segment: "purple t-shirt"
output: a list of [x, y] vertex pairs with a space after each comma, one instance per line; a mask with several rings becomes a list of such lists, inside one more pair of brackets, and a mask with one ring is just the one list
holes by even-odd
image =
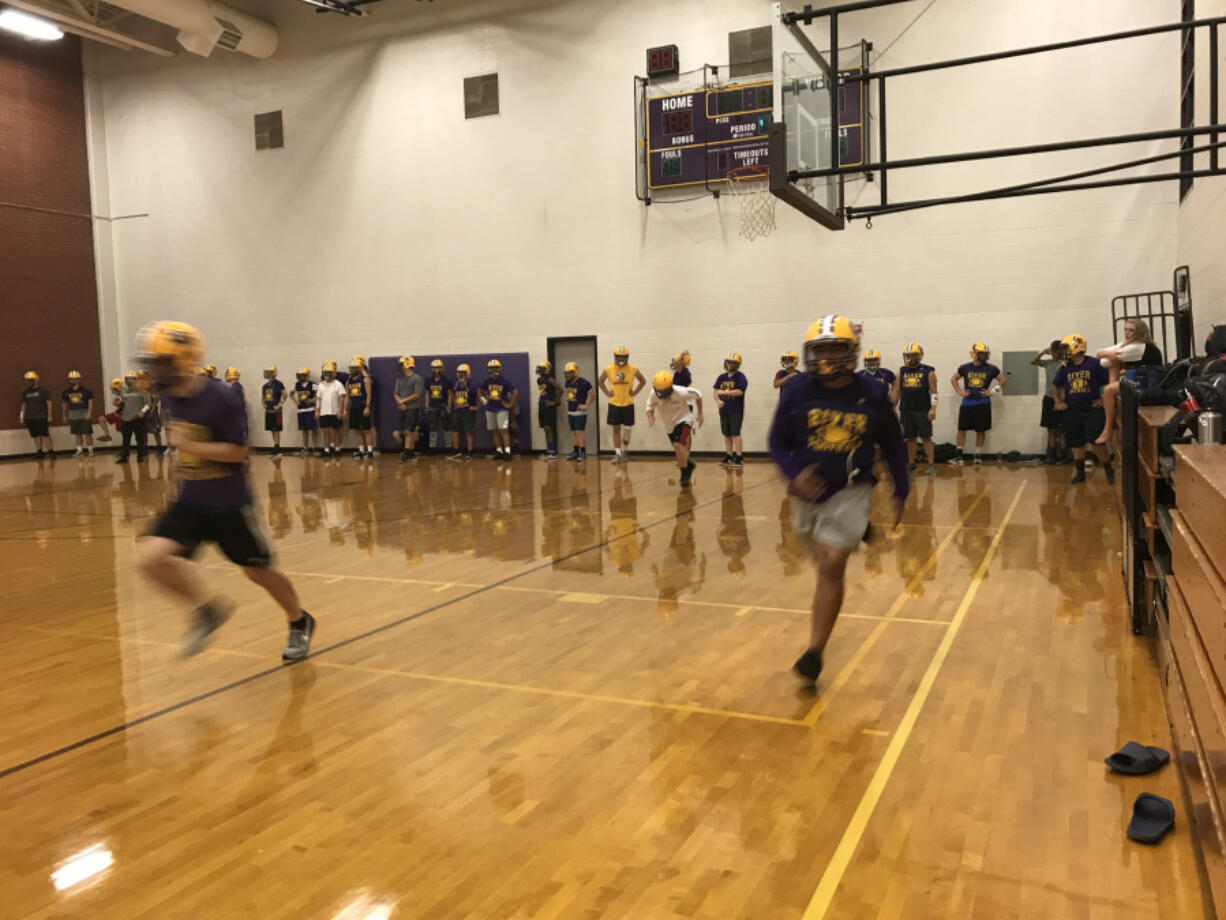
[[592, 383], [585, 378], [579, 377], [572, 382], [567, 382], [565, 388], [568, 413], [580, 413], [582, 408], [587, 402], [592, 389]]
[[266, 412], [272, 412], [280, 408], [281, 402], [285, 389], [284, 385], [278, 378], [264, 383], [261, 390], [263, 406]]
[[89, 404], [93, 397], [92, 391], [82, 386], [77, 388], [70, 387], [65, 389], [62, 394], [62, 401], [66, 403], [70, 419], [74, 418], [79, 419], [86, 417]]
[[688, 367], [683, 367], [674, 372], [674, 384], [688, 387], [692, 385], [692, 374]]
[[824, 501], [852, 482], [876, 483], [873, 468], [875, 447], [879, 447], [888, 463], [894, 480], [894, 496], [904, 499], [909, 492], [906, 451], [899, 422], [884, 386], [876, 381], [857, 376], [845, 387], [827, 387], [811, 375], [803, 374], [784, 384], [768, 438], [771, 457], [787, 479], [793, 479], [808, 467], [816, 465], [816, 471], [828, 488], [818, 501]]
[[864, 368], [858, 372], [862, 376], [868, 379], [874, 379], [885, 385], [887, 389], [891, 388], [896, 379], [895, 374], [887, 369], [880, 367], [874, 372], [870, 372]]
[[899, 409], [907, 411], [929, 411], [931, 391], [930, 392], [929, 375], [935, 371], [932, 366], [921, 363], [915, 368], [905, 365], [899, 369], [900, 390]]
[[480, 390], [486, 397], [488, 402], [485, 408], [489, 411], [508, 411], [508, 407], [504, 404], [503, 400], [509, 400], [516, 390], [505, 377], [500, 376], [496, 379], [488, 378], [480, 385]]
[[299, 412], [308, 412], [313, 413], [316, 405], [316, 383], [307, 379], [307, 381], [295, 382], [294, 391], [297, 395], [296, 401]]
[[738, 371], [733, 374], [723, 373], [716, 378], [713, 390], [721, 399], [723, 403], [719, 410], [719, 416], [742, 415], [744, 412], [744, 396], [726, 397], [720, 395], [721, 391], [734, 390], [740, 390], [743, 394], [747, 387], [747, 377]]
[[461, 382], [457, 380], [452, 389], [454, 396], [453, 409], [457, 411], [475, 411], [478, 406], [478, 396], [477, 389], [470, 380]]
[[[448, 393], [452, 388], [452, 383], [445, 375], [437, 379], [433, 377], [425, 381], [424, 387], [427, 397], [427, 407], [432, 408], [446, 408], [448, 400]], [[409, 409], [417, 407], [411, 403]]]
[[979, 365], [971, 362], [958, 366], [957, 373], [958, 377], [962, 380], [963, 388], [969, 394], [961, 400], [963, 405], [972, 406], [990, 402], [990, 397], [988, 391], [993, 382], [1001, 375], [1000, 369], [989, 363]]
[[1101, 398], [1101, 389], [1109, 383], [1109, 373], [1097, 359], [1085, 358], [1079, 366], [1069, 363], [1061, 367], [1056, 373], [1053, 385], [1065, 392], [1065, 401], [1070, 409], [1083, 409], [1092, 407], [1093, 402]]
[[[237, 391], [219, 380], [208, 379], [202, 389], [193, 397], [181, 397], [168, 393], [164, 394], [163, 401], [178, 428], [187, 430], [196, 441], [245, 445], [248, 439], [246, 410]], [[185, 504], [218, 508], [237, 508], [251, 503], [251, 495], [242, 463], [224, 463], [193, 456], [189, 444], [177, 451], [177, 471], [180, 482], [178, 501]]]

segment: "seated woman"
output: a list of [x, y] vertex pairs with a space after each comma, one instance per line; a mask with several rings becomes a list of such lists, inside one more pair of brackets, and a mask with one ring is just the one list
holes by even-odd
[[1095, 443], [1106, 444], [1113, 435], [1119, 387], [1120, 370], [1144, 366], [1160, 366], [1164, 363], [1162, 353], [1154, 343], [1147, 324], [1142, 319], [1127, 319], [1124, 325], [1124, 340], [1111, 347], [1098, 351], [1095, 355], [1110, 372], [1110, 381], [1103, 391], [1103, 403], [1105, 411], [1105, 426]]

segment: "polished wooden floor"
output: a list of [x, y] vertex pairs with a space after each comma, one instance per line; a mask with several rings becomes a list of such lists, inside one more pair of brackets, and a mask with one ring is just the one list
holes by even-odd
[[[210, 549], [201, 573], [241, 605], [210, 651], [188, 662], [175, 658], [185, 613], [133, 571], [135, 540], [167, 501], [169, 464], [119, 466], [102, 458], [0, 464], [0, 531], [4, 543], [0, 710], [0, 916], [58, 918], [570, 918], [814, 920], [818, 918], [1200, 918], [1204, 911], [1174, 770], [1135, 780], [1107, 775], [1101, 759], [1128, 738], [1170, 747], [1154, 664], [1125, 622], [1114, 497], [1097, 472], [1086, 487], [1069, 487], [1067, 467], [950, 467], [917, 482], [901, 529], [852, 559], [846, 603], [817, 695], [799, 689], [788, 668], [805, 642], [813, 572], [789, 530], [782, 488], [765, 463], [731, 473], [704, 462], [684, 495], [666, 462], [463, 464], [254, 459], [259, 514], [319, 627], [311, 660], [282, 668], [283, 625], [274, 606]], [[1123, 832], [1139, 791], [1171, 797], [1181, 814], [1175, 832], [1154, 849], [1130, 843]], [[888, 515], [883, 488], [874, 517]]]

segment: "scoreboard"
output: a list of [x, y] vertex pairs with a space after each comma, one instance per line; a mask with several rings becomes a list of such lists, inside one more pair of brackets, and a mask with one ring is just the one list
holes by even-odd
[[[650, 189], [669, 188], [725, 181], [728, 171], [745, 166], [766, 166], [768, 162], [768, 137], [773, 115], [773, 81], [767, 80], [646, 98], [647, 178]], [[840, 87], [842, 166], [855, 166], [864, 163], [863, 126], [867, 83], [857, 82]], [[859, 73], [860, 68], [847, 68], [842, 73]]]

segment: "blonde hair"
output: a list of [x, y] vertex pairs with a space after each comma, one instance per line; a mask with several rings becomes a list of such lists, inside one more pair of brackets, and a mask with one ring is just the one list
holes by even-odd
[[1131, 322], [1134, 326], [1134, 341], [1147, 344], [1153, 344], [1153, 339], [1148, 325], [1144, 320], [1137, 318], [1129, 318], [1125, 320], [1125, 325]]

